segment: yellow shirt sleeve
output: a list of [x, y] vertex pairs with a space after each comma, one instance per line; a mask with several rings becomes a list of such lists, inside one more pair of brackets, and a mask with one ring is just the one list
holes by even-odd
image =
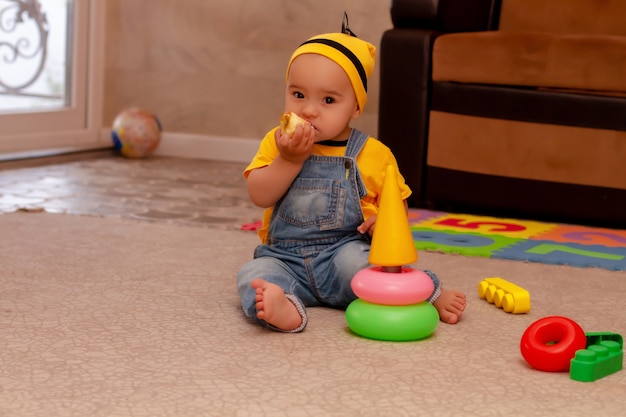
[[360, 172], [368, 193], [361, 201], [361, 205], [365, 219], [377, 214], [378, 210], [380, 195], [382, 191], [385, 175], [389, 165], [395, 170], [397, 175], [398, 185], [402, 199], [405, 200], [413, 193], [405, 182], [404, 178], [399, 171], [396, 159], [389, 148], [377, 139], [370, 137], [361, 152], [357, 158], [357, 162]]
[[[380, 194], [382, 190], [387, 167], [391, 166], [396, 171], [401, 198], [406, 199], [412, 194], [410, 188], [406, 185], [404, 177], [400, 174], [396, 159], [389, 148], [377, 139], [370, 137], [356, 159], [360, 174], [368, 193], [361, 201], [361, 207], [365, 219], [377, 214]], [[278, 128], [278, 126], [266, 134], [260, 144], [259, 149], [248, 166], [244, 170], [243, 174], [246, 179], [252, 170], [268, 166], [278, 156], [279, 152], [276, 145], [274, 133]], [[313, 154], [325, 156], [344, 156], [346, 147], [327, 146], [316, 144], [313, 149]], [[263, 214], [262, 225], [258, 232], [262, 243], [266, 243], [273, 207], [268, 207]]]
[[258, 150], [248, 166], [244, 170], [243, 174], [246, 179], [251, 171], [254, 169], [261, 168], [269, 165], [279, 154], [275, 139], [274, 133], [278, 128], [278, 126], [266, 134], [262, 140]]

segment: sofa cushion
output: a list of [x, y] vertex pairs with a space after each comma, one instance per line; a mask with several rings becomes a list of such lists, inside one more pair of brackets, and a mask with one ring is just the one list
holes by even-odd
[[429, 166], [473, 173], [534, 180], [602, 187], [626, 190], [626, 177], [624, 173], [624, 162], [626, 155], [626, 132], [609, 130], [526, 122], [456, 114], [437, 111], [431, 111], [427, 162]]
[[626, 36], [626, 1], [622, 0], [502, 0], [499, 26], [499, 30], [506, 31], [536, 31], [563, 34], [596, 34]]
[[540, 32], [488, 31], [480, 32], [447, 34], [437, 38], [434, 44], [432, 77], [433, 81], [452, 81], [470, 83], [540, 87], [626, 93], [626, 78], [623, 74], [623, 68], [626, 68], [626, 37], [591, 35], [565, 35]]

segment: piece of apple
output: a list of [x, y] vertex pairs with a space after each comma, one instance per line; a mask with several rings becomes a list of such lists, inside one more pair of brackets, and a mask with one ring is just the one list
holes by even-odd
[[296, 114], [292, 112], [287, 112], [282, 114], [280, 120], [280, 124], [281, 132], [285, 133], [291, 136], [294, 134], [297, 125], [303, 125], [307, 122]]

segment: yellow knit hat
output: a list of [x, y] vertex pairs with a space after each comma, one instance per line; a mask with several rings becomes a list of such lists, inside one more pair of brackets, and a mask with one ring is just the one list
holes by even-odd
[[367, 79], [372, 74], [374, 67], [376, 51], [375, 46], [350, 34], [344, 33], [329, 33], [315, 36], [311, 38], [299, 46], [291, 56], [287, 69], [287, 78], [288, 78], [291, 65], [294, 59], [300, 55], [310, 53], [322, 55], [330, 59], [342, 67], [348, 76], [355, 92], [356, 98], [359, 108], [362, 112], [367, 101]]

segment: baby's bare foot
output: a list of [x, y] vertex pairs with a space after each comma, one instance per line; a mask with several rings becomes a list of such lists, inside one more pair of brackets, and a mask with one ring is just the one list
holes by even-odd
[[255, 289], [256, 293], [255, 299], [256, 303], [257, 317], [262, 320], [282, 330], [288, 331], [297, 329], [302, 323], [302, 319], [295, 305], [285, 297], [284, 291], [277, 285], [266, 281], [260, 278], [256, 278], [251, 282], [251, 286]]
[[442, 288], [441, 290], [441, 294], [437, 300], [433, 304], [436, 308], [442, 321], [451, 324], [456, 324], [459, 320], [466, 306], [466, 296], [461, 292], [453, 290], [449, 290]]

